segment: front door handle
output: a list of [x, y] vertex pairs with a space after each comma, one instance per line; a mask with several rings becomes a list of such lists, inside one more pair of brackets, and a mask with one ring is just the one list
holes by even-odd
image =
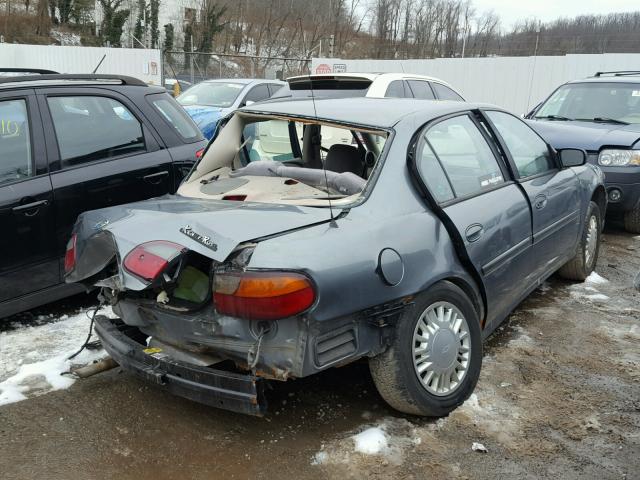
[[546, 206], [547, 202], [547, 197], [544, 195], [539, 195], [535, 197], [534, 202], [534, 206], [537, 210], [541, 210], [542, 209]]
[[41, 200], [17, 206], [12, 208], [12, 212], [16, 213], [20, 213], [26, 216], [30, 217], [34, 216], [39, 212], [39, 208], [43, 206], [47, 206], [49, 202], [48, 200]]
[[169, 171], [162, 171], [155, 173], [144, 176], [143, 179], [145, 182], [156, 185], [160, 183], [164, 177], [169, 175]]
[[467, 240], [472, 243], [478, 240], [482, 236], [484, 229], [482, 225], [477, 223], [471, 225], [466, 228], [465, 235]]

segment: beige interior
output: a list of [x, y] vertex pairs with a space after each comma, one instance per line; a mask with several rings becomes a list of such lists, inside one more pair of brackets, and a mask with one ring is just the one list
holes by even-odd
[[[249, 114], [237, 112], [228, 122], [211, 145], [196, 169], [187, 181], [182, 184], [178, 191], [180, 195], [193, 198], [208, 199], [224, 199], [228, 196], [246, 196], [243, 201], [315, 206], [328, 206], [330, 194], [324, 190], [290, 178], [266, 176], [242, 176], [242, 185], [213, 194], [206, 192], [210, 185], [213, 190], [221, 190], [215, 186], [233, 182], [230, 178], [230, 173], [241, 166], [238, 153], [242, 147], [241, 140], [245, 125], [258, 121], [273, 120], [295, 121], [310, 124], [319, 124], [331, 127], [331, 138], [337, 143], [346, 143], [346, 135], [351, 136], [350, 128], [325, 122], [313, 122], [307, 119]], [[331, 205], [336, 206], [349, 204], [355, 201], [361, 194], [356, 194], [343, 197], [331, 195]], [[367, 130], [363, 133], [372, 133], [386, 137], [388, 133], [374, 130]], [[364, 130], [352, 128], [360, 132]]]

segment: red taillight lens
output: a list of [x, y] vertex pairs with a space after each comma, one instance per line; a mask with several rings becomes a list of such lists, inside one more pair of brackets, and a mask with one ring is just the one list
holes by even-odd
[[248, 272], [216, 273], [214, 279], [214, 303], [217, 311], [226, 315], [255, 320], [272, 320], [284, 318], [301, 313], [310, 307], [315, 302], [315, 292], [313, 286], [308, 278], [301, 274], [289, 272]]
[[66, 249], [64, 260], [64, 265], [65, 273], [69, 273], [74, 270], [76, 261], [76, 246], [77, 236], [74, 232], [69, 240], [67, 244]]
[[201, 159], [204, 153], [205, 149], [206, 148], [199, 149], [201, 150], [196, 151], [195, 156], [197, 160]]
[[136, 247], [127, 254], [124, 261], [124, 266], [127, 271], [145, 280], [150, 282], [154, 280], [166, 269], [170, 262], [182, 253], [186, 248], [182, 245], [167, 241], [151, 241], [140, 245]]

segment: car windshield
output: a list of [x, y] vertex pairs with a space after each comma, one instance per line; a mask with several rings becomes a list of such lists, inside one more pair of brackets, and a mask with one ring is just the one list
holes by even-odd
[[537, 111], [534, 118], [547, 118], [557, 120], [577, 120], [616, 123], [640, 123], [640, 83], [585, 83], [566, 84], [559, 88]]
[[177, 101], [182, 105], [200, 105], [226, 108], [231, 106], [245, 86], [243, 83], [217, 82], [203, 82], [189, 88], [188, 91], [177, 97]]
[[179, 190], [181, 195], [199, 198], [320, 206], [328, 206], [329, 199], [338, 205], [351, 203], [361, 195], [376, 168], [387, 141], [387, 132], [352, 128], [324, 123], [269, 117], [251, 118], [235, 115], [221, 131], [190, 178]]

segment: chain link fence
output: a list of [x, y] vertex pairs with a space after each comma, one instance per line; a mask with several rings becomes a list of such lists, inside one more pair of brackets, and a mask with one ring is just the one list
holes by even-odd
[[187, 85], [194, 84], [207, 79], [228, 78], [251, 78], [284, 79], [291, 76], [308, 74], [311, 63], [310, 59], [225, 54], [175, 51], [164, 51], [163, 56], [163, 73], [164, 79], [175, 79]]

